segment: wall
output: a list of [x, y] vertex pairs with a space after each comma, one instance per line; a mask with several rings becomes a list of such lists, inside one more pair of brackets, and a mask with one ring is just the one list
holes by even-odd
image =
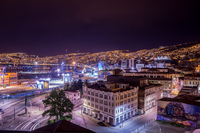
[[157, 120], [167, 121], [170, 122], [174, 122], [190, 126], [195, 127], [196, 127], [197, 121], [200, 121], [200, 106], [197, 106], [183, 103], [177, 102], [162, 101], [158, 101], [157, 116]]

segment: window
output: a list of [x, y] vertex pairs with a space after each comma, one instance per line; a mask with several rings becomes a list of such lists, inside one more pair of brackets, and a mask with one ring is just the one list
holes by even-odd
[[121, 94], [120, 99], [123, 99], [123, 95], [122, 96]]
[[130, 97], [130, 93], [128, 93], [128, 97]]
[[73, 95], [76, 96], [76, 94]]
[[113, 102], [112, 104], [112, 108], [114, 106]]
[[94, 107], [94, 104], [91, 104], [92, 107]]
[[130, 101], [130, 99], [128, 99], [128, 104]]
[[103, 100], [100, 100], [100, 104], [103, 104]]
[[90, 100], [90, 97], [88, 95], [88, 100]]
[[123, 101], [122, 102], [121, 100], [120, 105], [123, 105]]
[[125, 93], [124, 98], [127, 98], [127, 94], [126, 95]]
[[98, 102], [98, 99], [96, 98], [95, 97], [95, 102], [99, 103]]
[[101, 106], [98, 108], [101, 110], [103, 110], [103, 107]]
[[123, 112], [123, 108], [120, 108], [120, 112]]
[[90, 91], [88, 91], [88, 94], [90, 94]]
[[91, 101], [94, 101], [94, 98], [92, 96]]
[[95, 105], [95, 108], [98, 109], [98, 105]]
[[100, 94], [100, 98], [103, 98], [103, 94]]
[[88, 102], [88, 105], [90, 105], [90, 102]]
[[104, 99], [108, 99], [108, 96], [106, 95], [104, 95]]
[[98, 97], [98, 93], [95, 93], [95, 96]]
[[127, 102], [127, 100], [125, 100], [124, 103], [125, 105]]
[[104, 101], [104, 105], [108, 105], [107, 101]]
[[94, 92], [91, 92], [91, 95], [94, 96]]

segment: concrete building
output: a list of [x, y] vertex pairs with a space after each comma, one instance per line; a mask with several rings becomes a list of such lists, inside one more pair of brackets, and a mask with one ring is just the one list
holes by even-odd
[[184, 83], [183, 81], [184, 86], [192, 86], [190, 87], [195, 86], [196, 86], [200, 85], [200, 74], [186, 74], [188, 75], [184, 75]]
[[184, 86], [180, 91], [178, 95], [185, 95], [186, 94], [187, 95], [200, 96], [200, 87], [198, 86], [192, 86], [194, 87], [188, 86]]
[[80, 99], [80, 91], [78, 90], [65, 90], [65, 94], [68, 99], [71, 99], [69, 100], [73, 103], [77, 103], [75, 102]]
[[83, 86], [83, 112], [91, 116], [115, 126], [128, 119], [131, 118], [137, 114], [137, 110], [138, 106], [137, 107], [138, 101], [138, 87], [134, 86], [130, 86], [127, 82], [120, 82], [122, 83], [114, 82], [106, 82], [103, 86], [103, 84], [96, 84], [86, 87], [88, 86]]
[[130, 86], [139, 86], [138, 97], [138, 114], [143, 114], [147, 111], [153, 107], [155, 107], [157, 105], [156, 102], [158, 99], [162, 98], [163, 94], [162, 93], [162, 85], [158, 84], [149, 84], [149, 81], [147, 77], [135, 76], [128, 76], [114, 75], [110, 75], [112, 76], [108, 76], [107, 79], [108, 82], [124, 82], [129, 83]]
[[142, 76], [152, 78], [172, 78], [176, 77], [174, 78], [180, 77], [181, 73], [179, 72], [175, 72], [174, 70], [167, 68], [141, 68], [141, 72], [135, 72], [125, 73], [122, 75], [127, 76]]
[[134, 69], [135, 66], [133, 65], [135, 65], [134, 60], [135, 59], [122, 59], [121, 62], [121, 68], [124, 69], [128, 69], [126, 68], [133, 69]]
[[172, 79], [170, 78], [149, 78], [149, 83], [152, 84], [160, 84], [163, 86], [161, 87], [163, 91], [163, 97], [169, 97], [171, 93], [172, 85]]

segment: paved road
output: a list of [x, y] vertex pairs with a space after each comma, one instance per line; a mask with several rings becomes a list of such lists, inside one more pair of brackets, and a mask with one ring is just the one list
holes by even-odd
[[[121, 124], [121, 126], [113, 127], [107, 124], [106, 123], [107, 127], [104, 127], [97, 125], [98, 120], [94, 118], [87, 115], [81, 113], [81, 106], [76, 107], [72, 112], [73, 116], [72, 122], [79, 125], [99, 133], [104, 133], [109, 132], [113, 133], [116, 132], [125, 133], [129, 133], [134, 132], [134, 131], [148, 122], [156, 116], [156, 108], [154, 108], [149, 112], [148, 112], [144, 115], [134, 117], [132, 120], [128, 120], [123, 123], [123, 127]], [[28, 99], [35, 98], [31, 100], [32, 106], [27, 107], [32, 110], [31, 113], [30, 117], [28, 116], [16, 116], [16, 118], [15, 122], [12, 121], [11, 123], [6, 123], [2, 126], [4, 130], [5, 129], [22, 130], [26, 130], [28, 131], [36, 129], [42, 126], [45, 126], [48, 119], [48, 117], [42, 117], [41, 113], [42, 114], [44, 110], [42, 103], [42, 98], [43, 100], [44, 96], [40, 96], [40, 97], [33, 98], [35, 97], [31, 97]], [[0, 108], [4, 108], [6, 113], [3, 115], [7, 116], [7, 112], [10, 116], [13, 121], [13, 116], [14, 110], [11, 108], [15, 108], [20, 110], [20, 108], [24, 106], [24, 98], [18, 98], [16, 99], [11, 99], [7, 101], [6, 100], [4, 104], [0, 102]]]

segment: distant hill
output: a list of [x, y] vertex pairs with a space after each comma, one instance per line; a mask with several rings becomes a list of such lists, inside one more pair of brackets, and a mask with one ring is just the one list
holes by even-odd
[[[191, 42], [189, 43], [180, 44], [169, 46], [164, 46], [156, 48], [150, 49], [145, 49], [134, 52], [130, 52], [129, 50], [118, 50], [102, 52], [94, 53], [79, 53], [78, 56], [78, 63], [81, 64], [95, 64], [99, 62], [100, 61], [105, 61], [109, 64], [114, 64], [119, 62], [119, 60], [127, 58], [127, 59], [132, 58], [138, 59], [142, 59], [147, 61], [152, 60], [156, 57], [165, 55], [171, 58], [171, 59], [175, 59], [180, 60], [180, 59], [191, 60], [199, 59], [200, 57], [200, 42]], [[14, 63], [19, 64], [34, 64], [32, 63], [36, 62], [39, 64], [60, 64], [64, 59], [65, 57], [65, 62], [67, 63], [71, 63], [75, 61], [76, 59], [76, 53], [71, 53], [66, 55], [66, 59], [64, 54], [58, 55], [57, 56], [39, 57], [35, 55], [29, 55], [25, 53], [7, 53], [3, 54], [0, 54], [0, 64], [10, 64]]]

